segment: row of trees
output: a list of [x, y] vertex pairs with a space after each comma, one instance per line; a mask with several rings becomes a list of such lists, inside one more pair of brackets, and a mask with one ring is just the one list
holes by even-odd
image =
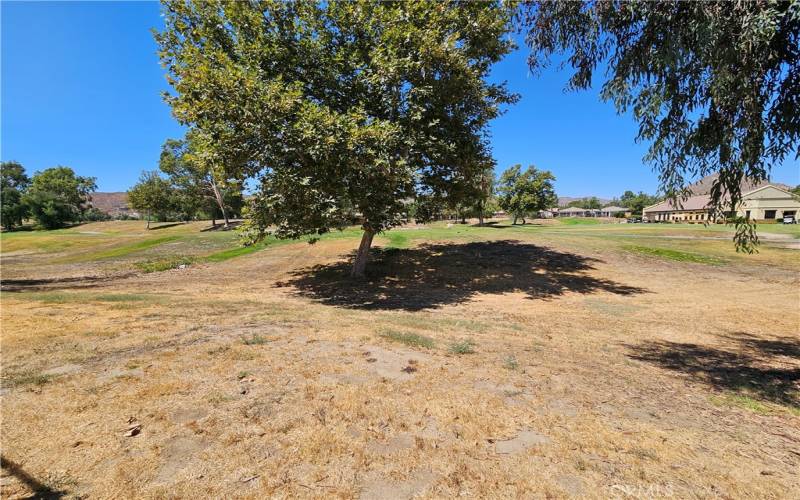
[[102, 215], [90, 207], [91, 193], [96, 190], [95, 178], [77, 176], [71, 168], [62, 166], [50, 168], [34, 174], [32, 178], [28, 177], [23, 166], [19, 162], [10, 161], [0, 163], [0, 218], [5, 229], [12, 230], [21, 226], [26, 219], [32, 219], [40, 226], [47, 229], [55, 229], [74, 222], [99, 218]]
[[[551, 172], [539, 170], [532, 165], [523, 170], [521, 165], [517, 164], [504, 171], [501, 175], [499, 181], [496, 179], [493, 166], [486, 168], [472, 180], [469, 190], [459, 197], [459, 203], [441, 210], [440, 216], [458, 219], [464, 224], [467, 218], [478, 218], [480, 226], [484, 224], [484, 218], [490, 217], [501, 208], [514, 218], [513, 225], [521, 218], [523, 225], [527, 216], [535, 216], [541, 211], [554, 206], [557, 200], [553, 183], [555, 179]], [[420, 220], [425, 220], [417, 217], [421, 204], [415, 201], [411, 206], [410, 217]]]
[[220, 173], [213, 168], [214, 158], [204, 146], [204, 139], [198, 130], [191, 130], [183, 140], [170, 139], [163, 145], [159, 165], [160, 171], [143, 171], [137, 184], [128, 191], [128, 201], [131, 207], [146, 215], [148, 230], [152, 218], [162, 221], [170, 219], [187, 220], [199, 217], [206, 217], [212, 219], [212, 224], [216, 225], [216, 219], [223, 219], [225, 228], [229, 228], [229, 217], [239, 217], [243, 206], [242, 183], [234, 179], [219, 180]]
[[[614, 198], [608, 203], [609, 205], [618, 206], [630, 209], [633, 214], [640, 215], [645, 207], [655, 204], [663, 199], [655, 195], [650, 195], [641, 191], [637, 193], [627, 190], [619, 198]], [[566, 206], [569, 207], [578, 207], [588, 209], [602, 209], [603, 205], [597, 197], [588, 197], [570, 201]]]

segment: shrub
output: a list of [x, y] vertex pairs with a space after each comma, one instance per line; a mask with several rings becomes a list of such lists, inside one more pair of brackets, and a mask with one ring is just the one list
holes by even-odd
[[474, 342], [470, 340], [461, 340], [451, 344], [449, 349], [451, 353], [460, 355], [463, 354], [470, 354], [475, 352], [474, 348], [475, 346]]

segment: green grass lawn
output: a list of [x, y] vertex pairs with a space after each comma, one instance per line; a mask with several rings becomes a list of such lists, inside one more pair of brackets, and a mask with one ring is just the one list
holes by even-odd
[[636, 245], [626, 245], [624, 249], [633, 252], [681, 262], [689, 262], [716, 265], [721, 265], [726, 261], [712, 256], [671, 249]]
[[[412, 247], [423, 241], [479, 241], [505, 239], [517, 239], [540, 243], [573, 241], [577, 246], [589, 238], [597, 249], [629, 252], [645, 256], [684, 262], [720, 265], [732, 262], [768, 263], [797, 268], [797, 251], [761, 245], [759, 253], [752, 255], [737, 253], [732, 242], [733, 228], [724, 225], [656, 224], [620, 224], [585, 218], [564, 218], [542, 223], [511, 226], [510, 221], [501, 221], [485, 226], [453, 224], [444, 221], [422, 226], [411, 226], [390, 230], [378, 236], [373, 244], [386, 248], [403, 249]], [[163, 225], [148, 231], [140, 220], [91, 223], [53, 231], [25, 231], [0, 234], [0, 249], [5, 256], [13, 253], [28, 254], [46, 264], [104, 263], [146, 272], [156, 272], [187, 264], [202, 262], [215, 264], [292, 242], [269, 237], [254, 246], [242, 246], [237, 231], [208, 231], [208, 222]], [[758, 228], [761, 233], [787, 235], [789, 240], [800, 237], [800, 225], [763, 224]], [[319, 240], [350, 239], [357, 240], [362, 235], [358, 226], [323, 234]]]

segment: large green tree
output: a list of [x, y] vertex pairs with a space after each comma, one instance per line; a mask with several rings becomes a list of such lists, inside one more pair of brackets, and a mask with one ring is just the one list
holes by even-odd
[[165, 220], [168, 214], [173, 210], [175, 203], [175, 191], [170, 182], [162, 177], [158, 171], [146, 171], [141, 174], [139, 181], [128, 192], [128, 201], [131, 207], [138, 211], [146, 214], [147, 221], [146, 228], [149, 229], [152, 216], [155, 216], [161, 220]]
[[[630, 111], [639, 123], [638, 139], [651, 143], [646, 158], [659, 172], [662, 189], [668, 196], [679, 199], [687, 195], [685, 188], [692, 177], [720, 172], [710, 192], [714, 207], [720, 214], [739, 205], [741, 180], [766, 181], [773, 166], [800, 154], [800, 1], [686, 2], [662, 1], [631, 1], [525, 2], [521, 18], [527, 30], [526, 42], [530, 48], [529, 66], [536, 72], [548, 64], [553, 54], [560, 53], [575, 71], [568, 84], [569, 89], [588, 89], [594, 80], [605, 77], [600, 96], [614, 104], [620, 112]], [[739, 248], [752, 252], [753, 231], [740, 219], [736, 239]]]
[[532, 165], [523, 171], [521, 165], [517, 164], [503, 172], [498, 183], [498, 203], [503, 210], [512, 215], [514, 225], [520, 217], [525, 225], [525, 217], [554, 206], [558, 202], [553, 185], [555, 178], [550, 171], [539, 171]]
[[226, 201], [235, 203], [241, 200], [241, 183], [233, 179], [222, 181], [218, 179], [221, 169], [213, 169], [214, 149], [207, 146], [207, 140], [198, 130], [189, 130], [184, 140], [168, 139], [162, 147], [159, 166], [180, 193], [181, 205], [190, 211], [199, 209], [205, 211], [215, 220], [217, 212], [224, 219], [224, 227], [229, 227], [229, 209], [233, 208]]
[[[231, 178], [255, 177], [258, 186], [250, 206], [248, 225], [255, 239], [270, 232], [281, 239], [323, 233], [350, 223], [353, 211], [360, 218], [364, 232], [353, 266], [353, 275], [363, 275], [374, 235], [401, 223], [411, 199], [428, 208], [457, 203], [459, 181], [477, 176], [489, 152], [486, 135], [487, 123], [501, 112], [501, 106], [516, 99], [502, 84], [487, 83], [490, 67], [512, 49], [508, 10], [498, 2], [370, 2], [366, 1], [290, 2], [169, 1], [163, 3], [165, 29], [155, 36], [175, 94], [167, 97], [177, 119], [206, 133]], [[428, 209], [418, 211], [417, 218], [436, 211]]]
[[27, 207], [23, 202], [23, 194], [28, 185], [30, 180], [26, 174], [24, 168], [20, 163], [13, 161], [0, 163], [0, 221], [3, 227], [10, 230], [21, 225], [28, 211]]
[[42, 228], [51, 229], [62, 227], [67, 223], [81, 220], [81, 215], [89, 208], [88, 203], [91, 199], [91, 193], [96, 190], [96, 180], [92, 177], [77, 176], [71, 168], [63, 166], [58, 166], [35, 173], [28, 188], [23, 197], [23, 201], [28, 208], [32, 217]]
[[641, 191], [636, 193], [627, 189], [619, 199], [619, 206], [630, 208], [632, 213], [638, 215], [642, 215], [644, 208], [659, 202], [659, 197], [649, 195]]

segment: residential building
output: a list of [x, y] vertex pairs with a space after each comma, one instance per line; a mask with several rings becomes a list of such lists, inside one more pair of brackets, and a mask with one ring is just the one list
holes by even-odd
[[[788, 191], [776, 185], [767, 184], [759, 187], [743, 194], [741, 202], [737, 208], [736, 215], [758, 221], [772, 221], [782, 219], [784, 215], [791, 215], [797, 217], [800, 212], [800, 199]], [[710, 194], [703, 194], [690, 197], [685, 201], [674, 204], [670, 199], [645, 208], [642, 213], [647, 220], [655, 222], [673, 222], [698, 223], [715, 222], [710, 207]]]
[[652, 222], [675, 222], [698, 223], [705, 223], [711, 221], [711, 212], [709, 206], [710, 196], [707, 194], [692, 196], [685, 200], [676, 204], [671, 200], [666, 200], [643, 209], [643, 218]]
[[558, 214], [559, 217], [584, 217], [591, 216], [591, 212], [589, 210], [579, 207], [568, 207], [559, 209]]
[[759, 221], [781, 220], [785, 215], [790, 215], [796, 218], [800, 212], [800, 198], [786, 190], [774, 185], [767, 185], [758, 188], [743, 195], [741, 203], [737, 211], [737, 215]]
[[600, 211], [600, 217], [615, 217], [618, 213], [622, 213], [625, 217], [629, 217], [632, 213], [629, 208], [614, 206], [603, 207]]

